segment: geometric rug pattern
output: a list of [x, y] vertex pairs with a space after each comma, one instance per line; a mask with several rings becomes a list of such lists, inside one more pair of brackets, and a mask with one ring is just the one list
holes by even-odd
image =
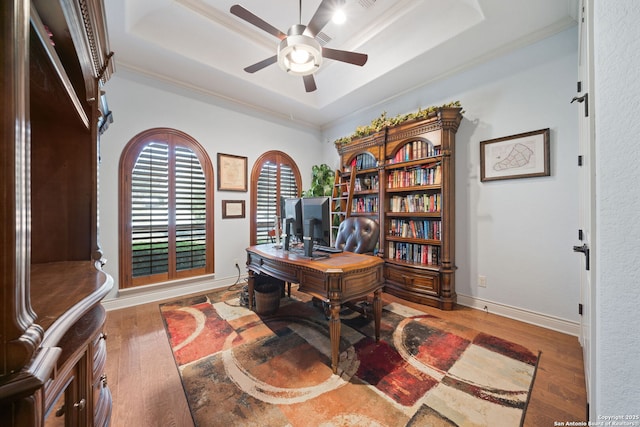
[[506, 427], [522, 425], [539, 357], [522, 346], [444, 320], [398, 303], [383, 305], [380, 340], [375, 342], [373, 321], [345, 308], [341, 313], [342, 322], [338, 373], [334, 375], [330, 369], [331, 351], [327, 319], [305, 294], [282, 298], [278, 312], [271, 316], [261, 316], [240, 305], [237, 294], [214, 292], [206, 295], [162, 304], [160, 309], [194, 422], [198, 426], [496, 426]]

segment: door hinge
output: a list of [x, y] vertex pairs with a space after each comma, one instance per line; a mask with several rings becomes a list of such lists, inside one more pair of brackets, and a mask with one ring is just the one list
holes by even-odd
[[578, 157], [578, 166], [582, 166], [583, 164], [583, 157], [584, 156], [580, 155]]
[[583, 304], [579, 303], [578, 306], [578, 314], [581, 315], [583, 314]]
[[583, 239], [583, 231], [584, 230], [580, 229], [578, 231], [578, 238], [581, 242]]

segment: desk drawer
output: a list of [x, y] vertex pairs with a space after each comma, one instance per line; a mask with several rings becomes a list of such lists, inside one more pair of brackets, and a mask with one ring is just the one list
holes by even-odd
[[259, 255], [248, 253], [247, 268], [257, 274], [261, 274], [269, 276], [285, 282], [294, 283], [299, 283], [300, 279], [298, 270], [292, 266], [289, 266], [281, 262], [258, 256]]

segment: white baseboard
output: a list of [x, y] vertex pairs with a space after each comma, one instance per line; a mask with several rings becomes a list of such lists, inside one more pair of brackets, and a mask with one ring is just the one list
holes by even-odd
[[485, 307], [491, 313], [560, 332], [574, 336], [579, 336], [580, 332], [580, 325], [579, 323], [511, 306], [465, 295], [457, 294], [457, 304], [484, 311]]
[[101, 302], [107, 311], [130, 307], [151, 302], [174, 298], [196, 293], [209, 291], [230, 286], [236, 283], [244, 283], [247, 276], [232, 277], [217, 279], [216, 280], [213, 275], [205, 277], [169, 282], [129, 289], [118, 290], [116, 297], [110, 298], [106, 298]]

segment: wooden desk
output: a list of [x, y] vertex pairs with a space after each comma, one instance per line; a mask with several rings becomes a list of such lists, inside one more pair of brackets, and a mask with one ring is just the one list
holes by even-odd
[[383, 274], [383, 261], [380, 257], [345, 252], [331, 255], [327, 258], [311, 259], [304, 257], [302, 253], [289, 252], [275, 248], [273, 243], [247, 247], [248, 290], [249, 306], [253, 310], [254, 274], [265, 274], [284, 281], [299, 284], [299, 290], [328, 303], [330, 310], [329, 328], [332, 353], [331, 365], [334, 374], [337, 374], [341, 322], [339, 316], [341, 304], [348, 301], [362, 298], [374, 292], [373, 310], [375, 325], [375, 337], [378, 341], [380, 334], [380, 321], [382, 309], [381, 294], [384, 281]]

